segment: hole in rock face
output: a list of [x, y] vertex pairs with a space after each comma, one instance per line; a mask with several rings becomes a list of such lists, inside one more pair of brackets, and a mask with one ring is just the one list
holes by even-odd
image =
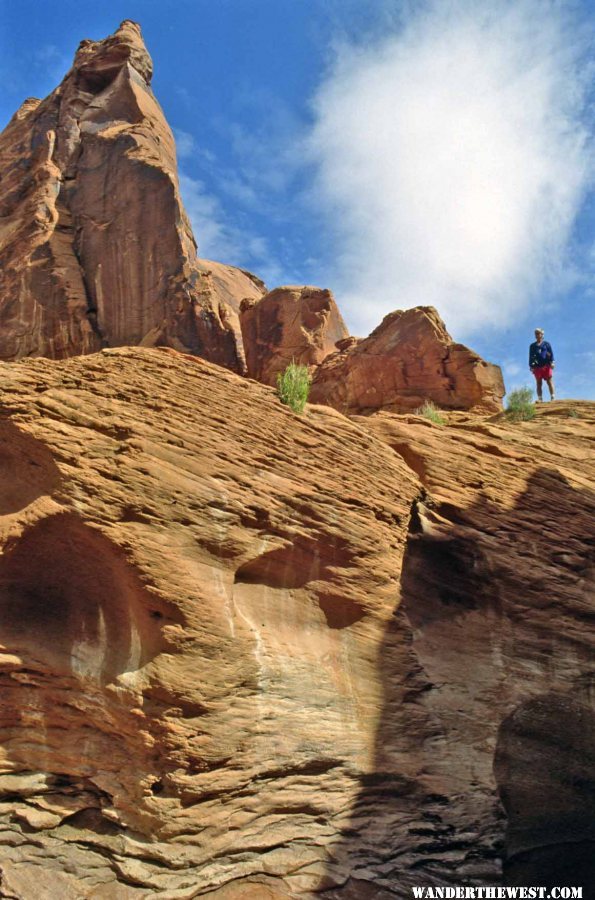
[[310, 582], [321, 579], [328, 580], [335, 580], [330, 568], [347, 567], [352, 564], [352, 553], [347, 543], [334, 535], [331, 541], [324, 535], [318, 540], [297, 537], [284, 546], [266, 552], [245, 563], [236, 571], [235, 583], [260, 584], [270, 587], [284, 589], [295, 589], [303, 587]]
[[318, 598], [319, 606], [324, 614], [329, 628], [334, 629], [340, 629], [348, 627], [354, 624], [363, 617], [364, 611], [360, 605], [347, 597], [327, 595], [325, 596], [320, 595]]
[[298, 539], [283, 547], [266, 552], [242, 565], [236, 572], [235, 585], [255, 585], [282, 591], [302, 589], [314, 581], [317, 601], [330, 629], [339, 629], [348, 627], [361, 619], [364, 614], [362, 607], [340, 591], [341, 577], [335, 570], [349, 567], [354, 559], [346, 541], [333, 537], [332, 541], [323, 538], [319, 541]]
[[155, 598], [149, 595], [134, 568], [127, 562], [120, 549], [99, 532], [84, 524], [75, 514], [61, 514], [40, 521], [4, 552], [0, 560], [0, 641], [9, 651], [40, 661], [54, 673], [70, 673], [104, 682], [112, 680], [120, 674], [137, 670], [157, 654], [163, 645], [159, 623], [151, 614], [155, 609]]
[[269, 587], [285, 589], [295, 589], [304, 587], [309, 581], [318, 578], [320, 567], [320, 560], [300, 547], [289, 546], [264, 553], [240, 567], [236, 574], [236, 583], [255, 584], [261, 584]]
[[90, 831], [95, 834], [112, 835], [118, 835], [124, 830], [123, 827], [103, 817], [100, 810], [96, 808], [88, 808], [79, 811], [63, 820], [63, 824], [68, 825], [80, 831]]
[[125, 52], [119, 52], [114, 47], [111, 54], [99, 53], [85, 65], [80, 67], [77, 79], [77, 87], [84, 92], [97, 95], [107, 88], [115, 79], [127, 61], [128, 57]]
[[49, 450], [44, 444], [20, 429], [10, 421], [0, 421], [0, 515], [8, 515], [26, 508], [41, 496], [52, 493], [60, 483], [60, 473]]
[[433, 622], [451, 619], [468, 611], [477, 609], [480, 603], [486, 601], [486, 577], [482, 560], [470, 541], [456, 538], [444, 540], [433, 539], [423, 535], [416, 535], [408, 543], [404, 560], [402, 580], [404, 596], [415, 598], [415, 602], [408, 602], [404, 608], [414, 628], [426, 627]]

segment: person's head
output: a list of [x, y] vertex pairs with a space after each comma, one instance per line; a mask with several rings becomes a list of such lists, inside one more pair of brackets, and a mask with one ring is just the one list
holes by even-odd
[[540, 342], [542, 341], [544, 334], [544, 330], [540, 328], [536, 328], [534, 332], [537, 341]]

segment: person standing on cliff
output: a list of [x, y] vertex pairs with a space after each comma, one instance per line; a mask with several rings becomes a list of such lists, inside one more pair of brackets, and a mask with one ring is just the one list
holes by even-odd
[[529, 366], [536, 380], [536, 385], [538, 401], [542, 401], [542, 385], [545, 380], [549, 390], [551, 400], [555, 400], [553, 380], [554, 357], [552, 347], [548, 342], [543, 340], [544, 330], [538, 327], [535, 331], [536, 342], [531, 343], [529, 350]]

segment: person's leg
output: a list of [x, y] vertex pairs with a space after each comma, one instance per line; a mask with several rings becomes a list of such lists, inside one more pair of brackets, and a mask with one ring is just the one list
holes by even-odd
[[554, 387], [553, 382], [553, 378], [551, 377], [547, 379], [546, 380], [550, 395], [550, 399], [553, 400], [555, 399]]
[[536, 383], [537, 397], [539, 401], [542, 401], [542, 390], [543, 380], [541, 377], [535, 376], [536, 378]]

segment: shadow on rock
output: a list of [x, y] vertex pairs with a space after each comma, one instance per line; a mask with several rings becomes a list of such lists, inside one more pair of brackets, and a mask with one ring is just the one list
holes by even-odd
[[574, 488], [558, 471], [545, 469], [534, 472], [513, 506], [499, 505], [480, 495], [472, 506], [462, 509], [419, 501], [412, 517], [402, 576], [402, 599], [381, 647], [378, 666], [385, 694], [372, 771], [363, 777], [342, 842], [332, 855], [319, 889], [326, 897], [368, 900], [412, 896], [412, 886], [581, 885], [585, 898], [595, 882], [595, 712], [593, 704], [593, 539], [594, 495]]
[[518, 706], [500, 725], [495, 762], [495, 775], [508, 819], [506, 839], [507, 857], [504, 868], [505, 883], [511, 885], [540, 884], [549, 889], [560, 886], [584, 886], [583, 897], [595, 897], [595, 712], [587, 694], [545, 693]]

